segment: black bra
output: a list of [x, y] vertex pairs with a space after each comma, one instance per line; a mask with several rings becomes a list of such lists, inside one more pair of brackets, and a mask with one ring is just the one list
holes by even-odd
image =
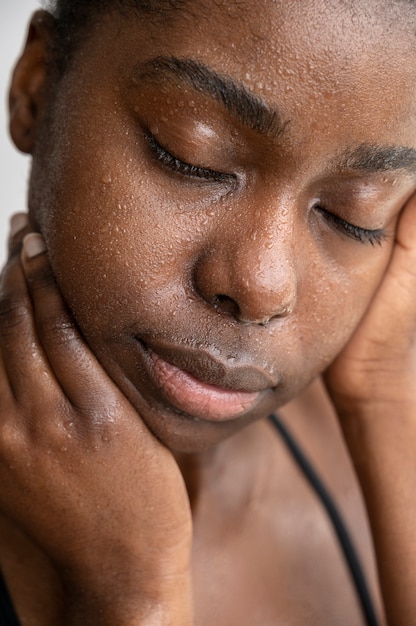
[[[379, 626], [374, 607], [362, 567], [350, 536], [334, 501], [304, 453], [287, 428], [277, 415], [271, 415], [269, 419], [276, 428], [291, 454], [323, 505], [330, 519], [342, 550], [356, 590], [367, 626]], [[0, 571], [0, 626], [21, 626], [12, 602], [4, 579]]]

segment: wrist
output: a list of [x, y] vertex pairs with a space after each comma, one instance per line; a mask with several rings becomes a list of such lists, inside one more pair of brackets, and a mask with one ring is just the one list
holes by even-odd
[[65, 593], [67, 610], [67, 626], [85, 626], [89, 624], [96, 626], [159, 626], [191, 626], [193, 622], [193, 614], [190, 551], [185, 541], [174, 557], [160, 554], [157, 559], [135, 555], [134, 549], [118, 551], [118, 560], [109, 557], [111, 550], [107, 549], [99, 564], [96, 560], [85, 560], [85, 553], [82, 568], [78, 562], [76, 567], [60, 568]]
[[182, 576], [167, 584], [165, 580], [159, 585], [154, 584], [154, 590], [150, 591], [150, 584], [145, 592], [143, 588], [135, 588], [134, 593], [124, 587], [116, 577], [111, 588], [105, 593], [78, 588], [70, 591], [66, 596], [65, 626], [115, 626], [174, 626], [193, 626], [193, 609], [191, 580], [190, 576]]
[[381, 476], [388, 476], [385, 481], [394, 490], [394, 482], [399, 480], [399, 474], [407, 475], [408, 478], [416, 476], [416, 400], [410, 399], [398, 399], [372, 398], [365, 402], [348, 402], [343, 400], [335, 404], [340, 424], [350, 455], [360, 479], [374, 488], [380, 489], [379, 481]]

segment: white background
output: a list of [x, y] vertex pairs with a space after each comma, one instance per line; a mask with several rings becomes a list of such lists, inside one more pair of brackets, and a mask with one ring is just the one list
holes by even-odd
[[3, 261], [5, 254], [5, 244], [8, 228], [8, 221], [10, 214], [17, 211], [26, 210], [26, 192], [29, 157], [20, 154], [12, 145], [8, 134], [7, 93], [11, 70], [16, 59], [23, 45], [30, 14], [40, 6], [40, 0], [0, 0], [0, 139], [0, 187], [1, 191], [0, 214], [0, 260]]

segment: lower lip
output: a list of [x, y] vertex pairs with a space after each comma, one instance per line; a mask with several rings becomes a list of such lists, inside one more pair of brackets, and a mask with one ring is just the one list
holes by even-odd
[[252, 393], [226, 390], [216, 386], [201, 382], [190, 374], [165, 361], [149, 349], [147, 353], [151, 356], [153, 374], [158, 387], [163, 391], [165, 396], [175, 408], [189, 415], [209, 421], [226, 421], [237, 417], [251, 408], [259, 396], [260, 392]]

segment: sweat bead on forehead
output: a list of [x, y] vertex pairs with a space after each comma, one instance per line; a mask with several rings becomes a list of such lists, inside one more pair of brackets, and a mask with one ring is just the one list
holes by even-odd
[[[341, 350], [360, 321], [384, 273], [391, 254], [398, 215], [415, 188], [416, 123], [415, 118], [415, 6], [406, 2], [237, 1], [159, 2], [58, 2], [55, 11], [48, 82], [34, 148], [29, 207], [45, 236], [58, 284], [82, 331], [102, 364], [128, 396], [150, 429], [171, 448], [192, 450], [210, 445], [297, 395]], [[210, 384], [260, 393], [258, 402], [238, 418], [213, 424], [200, 415], [185, 416], [168, 403], [148, 368], [149, 348]]]
[[[54, 9], [58, 25], [54, 42], [56, 62], [61, 73], [69, 64], [74, 52], [101, 18], [108, 13], [133, 16], [146, 30], [151, 23], [165, 30], [164, 39], [179, 37], [184, 39], [184, 46], [189, 35], [201, 35], [201, 43], [210, 36], [212, 49], [221, 65], [231, 61], [235, 49], [247, 70], [241, 78], [267, 99], [275, 89], [284, 88], [286, 100], [293, 92], [292, 107], [308, 107], [309, 113], [326, 110], [346, 116], [349, 109], [353, 118], [355, 109], [367, 105], [360, 90], [361, 84], [384, 84], [384, 97], [396, 95], [396, 101], [390, 112], [402, 122], [409, 105], [400, 81], [386, 81], [387, 74], [406, 71], [403, 82], [414, 76], [415, 64], [413, 60], [414, 44], [411, 34], [416, 15], [415, 3], [398, 0], [382, 2], [344, 2], [291, 1], [284, 3], [268, 0], [256, 3], [257, 11], [253, 18], [253, 3], [245, 1], [197, 2], [178, 0], [153, 0], [142, 2], [138, 0], [106, 0], [102, 1], [57, 0]], [[233, 29], [236, 41], [231, 40], [226, 29], [215, 28], [219, 20]], [[241, 29], [249, 35], [240, 41], [238, 33]], [[303, 98], [296, 90], [300, 82], [304, 91]], [[373, 101], [370, 106], [377, 108], [377, 102]]]

